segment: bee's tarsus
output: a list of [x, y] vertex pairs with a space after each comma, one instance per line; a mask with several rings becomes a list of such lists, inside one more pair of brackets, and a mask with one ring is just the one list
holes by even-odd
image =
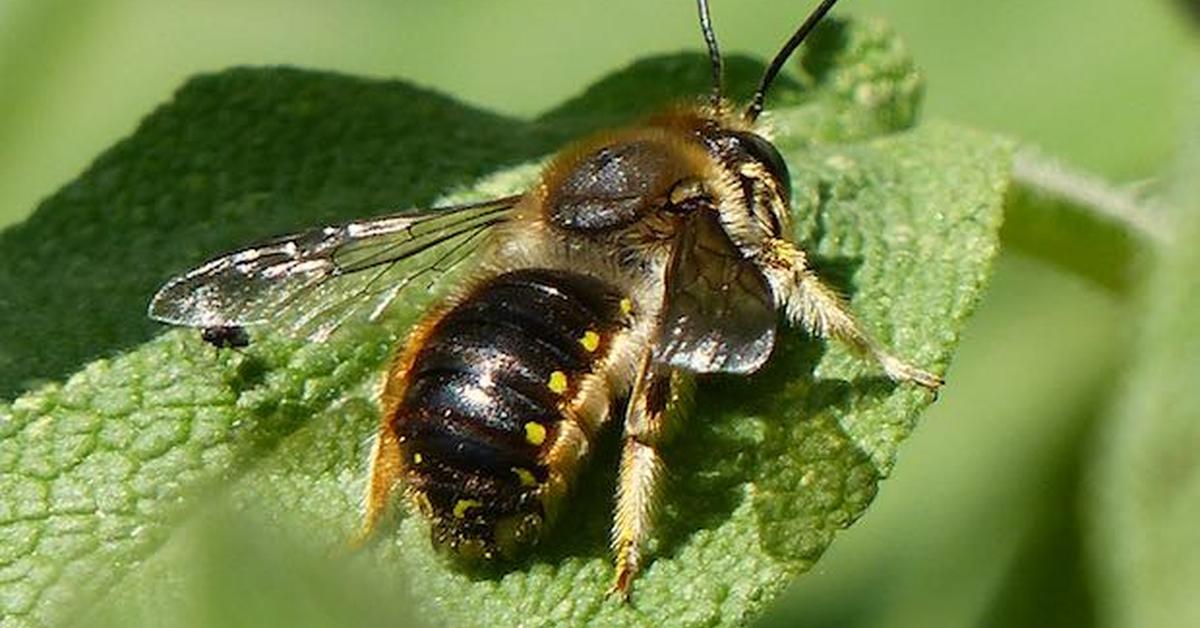
[[625, 605], [631, 603], [632, 586], [633, 580], [637, 573], [636, 567], [632, 567], [618, 559], [616, 566], [616, 570], [614, 582], [608, 589], [607, 594], [610, 597], [615, 598]]
[[888, 353], [877, 351], [876, 358], [881, 364], [889, 378], [900, 383], [911, 383], [922, 387], [936, 394], [944, 383], [944, 379], [925, 370], [919, 368]]

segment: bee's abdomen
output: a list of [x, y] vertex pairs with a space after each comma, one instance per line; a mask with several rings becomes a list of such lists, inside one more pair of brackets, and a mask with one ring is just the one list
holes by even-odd
[[544, 518], [541, 490], [556, 464], [546, 456], [568, 415], [563, 410], [579, 389], [579, 382], [597, 369], [623, 319], [620, 294], [607, 284], [583, 275], [562, 271], [527, 269], [505, 273], [486, 281], [433, 324], [407, 370], [405, 391], [391, 420], [403, 452], [406, 486], [432, 520], [435, 541], [457, 548], [461, 553], [491, 556], [533, 539]]

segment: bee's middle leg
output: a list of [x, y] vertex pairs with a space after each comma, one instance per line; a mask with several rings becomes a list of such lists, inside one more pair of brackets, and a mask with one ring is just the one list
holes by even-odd
[[642, 562], [642, 547], [651, 530], [657, 504], [658, 490], [664, 465], [658, 447], [666, 435], [668, 425], [682, 408], [687, 384], [686, 377], [682, 372], [652, 364], [648, 353], [644, 358], [627, 406], [612, 535], [612, 547], [615, 555], [616, 573], [611, 591], [627, 601]]

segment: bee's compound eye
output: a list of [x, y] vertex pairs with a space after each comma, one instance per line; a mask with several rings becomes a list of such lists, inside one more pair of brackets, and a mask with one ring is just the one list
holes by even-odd
[[782, 156], [770, 141], [756, 134], [747, 132], [734, 132], [732, 135], [747, 154], [764, 165], [777, 180], [781, 184], [785, 197], [791, 197], [791, 187], [790, 174], [786, 163]]

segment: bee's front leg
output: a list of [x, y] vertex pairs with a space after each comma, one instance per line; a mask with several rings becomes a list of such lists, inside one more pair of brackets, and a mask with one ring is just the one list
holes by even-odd
[[658, 448], [667, 433], [667, 429], [684, 409], [689, 380], [683, 372], [652, 364], [651, 355], [648, 351], [643, 359], [627, 405], [612, 534], [612, 547], [615, 555], [616, 571], [614, 583], [610, 591], [628, 602], [633, 582], [641, 567], [642, 547], [652, 528], [663, 464]]
[[779, 295], [789, 320], [817, 337], [838, 339], [856, 352], [877, 362], [889, 378], [897, 382], [911, 382], [935, 392], [945, 383], [943, 379], [892, 354], [863, 328], [842, 298], [822, 281], [808, 266], [805, 254], [785, 240], [776, 240], [766, 248], [767, 259], [764, 265], [775, 292]]

